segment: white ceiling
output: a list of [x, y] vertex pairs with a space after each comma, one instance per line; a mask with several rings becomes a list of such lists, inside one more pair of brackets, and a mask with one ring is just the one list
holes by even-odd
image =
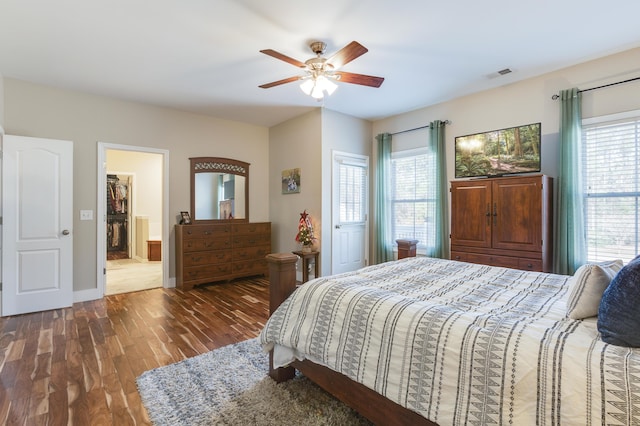
[[[257, 85], [301, 74], [298, 68], [258, 52], [269, 48], [301, 61], [314, 57], [307, 42], [318, 39], [327, 43], [327, 57], [354, 39], [368, 48], [369, 52], [343, 67], [343, 71], [386, 77], [379, 89], [343, 83], [323, 105], [329, 109], [371, 120], [409, 111], [489, 88], [500, 86], [595, 58], [640, 46], [639, 0], [485, 0], [385, 0], [326, 0], [315, 2], [296, 0], [0, 0], [0, 75], [52, 86], [175, 108], [269, 127], [323, 104], [303, 94], [296, 82], [264, 90]], [[497, 70], [511, 68], [513, 73], [498, 77]]]

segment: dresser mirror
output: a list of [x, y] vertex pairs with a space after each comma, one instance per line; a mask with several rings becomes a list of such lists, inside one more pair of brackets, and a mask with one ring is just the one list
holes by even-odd
[[191, 170], [191, 211], [193, 223], [204, 223], [216, 221], [248, 221], [249, 213], [249, 163], [231, 159], [215, 157], [196, 157], [190, 158]]

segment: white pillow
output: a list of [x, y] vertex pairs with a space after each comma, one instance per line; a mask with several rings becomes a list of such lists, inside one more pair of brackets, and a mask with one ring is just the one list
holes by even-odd
[[572, 319], [582, 319], [597, 316], [601, 299], [605, 290], [613, 278], [623, 267], [623, 260], [616, 260], [597, 263], [592, 263], [586, 264], [580, 267], [569, 281], [570, 289], [567, 301], [567, 316]]

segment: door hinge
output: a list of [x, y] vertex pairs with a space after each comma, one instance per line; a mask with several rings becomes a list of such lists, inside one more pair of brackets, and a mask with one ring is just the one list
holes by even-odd
[[0, 282], [0, 291], [2, 291], [2, 282]]
[[103, 275], [106, 275], [106, 268], [103, 268]]

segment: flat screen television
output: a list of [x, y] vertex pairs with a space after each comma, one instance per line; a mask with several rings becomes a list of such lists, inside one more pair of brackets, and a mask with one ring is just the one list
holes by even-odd
[[474, 177], [492, 177], [515, 174], [541, 172], [541, 158], [540, 154], [541, 142], [541, 123], [535, 123], [526, 125], [456, 137], [455, 142], [455, 178]]

